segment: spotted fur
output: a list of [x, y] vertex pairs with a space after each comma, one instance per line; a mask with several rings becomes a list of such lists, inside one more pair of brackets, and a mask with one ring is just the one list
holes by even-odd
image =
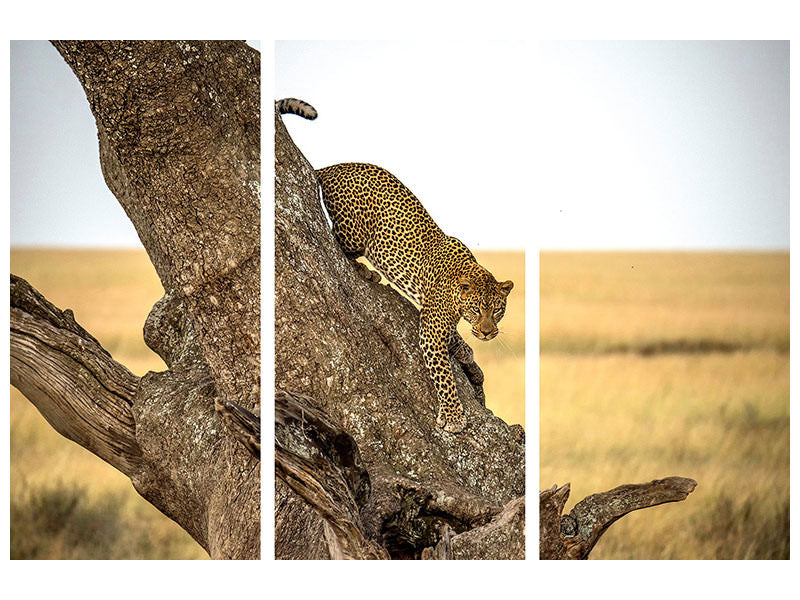
[[[462, 242], [445, 234], [436, 224], [416, 197], [396, 178], [383, 168], [363, 163], [343, 163], [317, 170], [324, 203], [333, 225], [333, 233], [344, 252], [352, 261], [363, 255], [386, 277], [420, 306], [419, 343], [439, 400], [438, 425], [449, 432], [461, 432], [466, 425], [463, 407], [458, 397], [450, 360], [451, 353], [460, 363], [473, 366], [473, 382], [482, 383], [482, 374], [474, 363], [471, 349], [456, 331], [456, 325], [462, 317], [472, 325], [472, 334], [483, 341], [493, 339], [498, 333], [497, 323], [503, 317], [507, 297], [513, 286], [512, 281], [497, 282], [490, 272], [480, 265]], [[357, 262], [358, 268], [370, 275], [370, 271]], [[377, 273], [369, 278], [379, 280]]]

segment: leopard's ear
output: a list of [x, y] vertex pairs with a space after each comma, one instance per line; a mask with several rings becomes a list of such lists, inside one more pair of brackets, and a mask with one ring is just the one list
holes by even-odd
[[474, 285], [471, 279], [465, 276], [461, 276], [458, 281], [460, 290], [462, 294], [470, 292], [473, 289]]
[[514, 287], [513, 281], [509, 280], [500, 283], [499, 288], [500, 292], [506, 297]]

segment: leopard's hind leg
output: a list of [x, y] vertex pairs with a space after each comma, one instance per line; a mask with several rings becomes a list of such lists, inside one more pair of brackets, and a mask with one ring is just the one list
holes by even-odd
[[380, 273], [371, 269], [363, 263], [356, 260], [364, 253], [351, 253], [345, 252], [346, 255], [355, 269], [357, 274], [368, 281], [378, 283], [381, 281], [382, 277]]
[[350, 261], [357, 274], [368, 281], [381, 282], [381, 275], [356, 259], [365, 255], [367, 239], [363, 232], [349, 224], [352, 219], [347, 218], [345, 213], [340, 214], [338, 204], [338, 195], [333, 193], [332, 197], [325, 194], [325, 188], [323, 185], [323, 202], [330, 217], [332, 226], [332, 232], [334, 237], [345, 255]]

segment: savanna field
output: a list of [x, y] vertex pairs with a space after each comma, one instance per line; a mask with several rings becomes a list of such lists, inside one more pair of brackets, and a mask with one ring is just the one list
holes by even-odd
[[[208, 556], [178, 525], [166, 518], [136, 493], [129, 479], [87, 451], [56, 433], [33, 406], [12, 386], [10, 414], [11, 452], [11, 559], [202, 559]], [[11, 250], [11, 271], [27, 280], [60, 309], [72, 308], [77, 321], [101, 342], [114, 358], [138, 375], [166, 368], [160, 358], [147, 348], [142, 339], [142, 326], [152, 305], [163, 295], [163, 289], [144, 251], [108, 250]], [[482, 343], [472, 337], [467, 324], [460, 332], [475, 350], [476, 359], [485, 371], [487, 406], [507, 422], [524, 424], [524, 254], [520, 252], [483, 252], [477, 258], [499, 278], [515, 281], [507, 312], [500, 324], [501, 334], [492, 342]]]
[[611, 526], [590, 556], [594, 559], [768, 559], [789, 558], [789, 253], [689, 253], [543, 252], [540, 257], [540, 489], [570, 482], [572, 491], [566, 510], [585, 496], [621, 485], [671, 476], [694, 478], [699, 485], [685, 501], [634, 512]]

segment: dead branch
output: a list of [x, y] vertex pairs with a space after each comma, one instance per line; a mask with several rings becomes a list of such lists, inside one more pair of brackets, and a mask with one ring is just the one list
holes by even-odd
[[132, 474], [141, 463], [141, 451], [135, 436], [135, 425], [131, 407], [139, 379], [110, 356], [97, 340], [77, 324], [70, 310], [63, 312], [49, 302], [25, 280], [12, 274], [10, 285], [10, 337], [11, 383], [25, 395], [59, 433], [86, 448], [127, 475]]
[[641, 484], [622, 485], [609, 491], [588, 496], [575, 505], [568, 515], [562, 515], [570, 490], [569, 484], [540, 491], [540, 559], [586, 559], [599, 539], [611, 524], [630, 512], [666, 503], [682, 501], [696, 488], [696, 481], [681, 477], [670, 477]]

